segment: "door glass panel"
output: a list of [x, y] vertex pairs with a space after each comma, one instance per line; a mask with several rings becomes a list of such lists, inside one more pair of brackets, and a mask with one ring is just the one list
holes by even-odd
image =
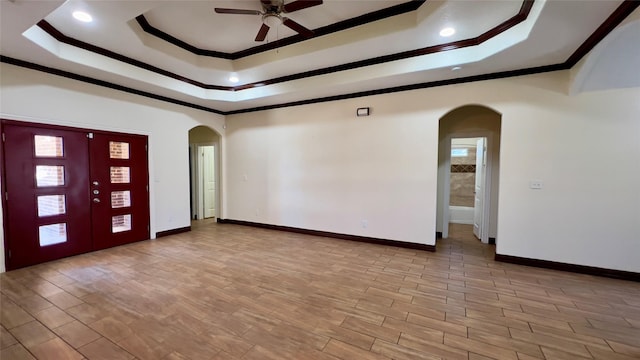
[[37, 165], [36, 168], [36, 183], [37, 187], [56, 186], [64, 186], [64, 166], [59, 166]]
[[66, 210], [65, 195], [48, 195], [46, 196], [37, 196], [37, 202], [38, 216], [41, 217], [58, 215], [65, 214]]
[[45, 225], [39, 227], [39, 243], [41, 247], [67, 242], [67, 236], [66, 223], [59, 223], [57, 224]]
[[128, 167], [110, 167], [110, 179], [111, 183], [130, 183], [130, 168]]
[[110, 158], [113, 159], [129, 159], [129, 143], [125, 142], [115, 142], [111, 141], [109, 142], [110, 154]]
[[34, 135], [35, 149], [35, 153], [36, 157], [63, 157], [63, 138], [54, 136]]
[[130, 213], [125, 215], [121, 215], [113, 216], [112, 219], [112, 232], [115, 233], [131, 230], [131, 217]]
[[114, 191], [112, 192], [111, 193], [111, 207], [114, 208], [130, 207], [131, 205], [130, 191]]

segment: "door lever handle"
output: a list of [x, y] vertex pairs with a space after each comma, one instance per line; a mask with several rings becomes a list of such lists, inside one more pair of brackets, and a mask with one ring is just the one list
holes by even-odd
[[93, 202], [96, 203], [100, 203], [100, 199], [98, 198], [93, 198]]

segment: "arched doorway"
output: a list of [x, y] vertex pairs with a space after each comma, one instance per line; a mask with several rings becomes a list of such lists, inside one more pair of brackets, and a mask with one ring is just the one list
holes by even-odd
[[[439, 119], [438, 183], [436, 231], [440, 237], [447, 238], [449, 231], [449, 224], [453, 221], [472, 221], [474, 235], [484, 243], [495, 243], [497, 236], [497, 227], [500, 151], [501, 114], [487, 107], [479, 105], [465, 105], [452, 110]], [[452, 205], [452, 190], [463, 188], [471, 193], [464, 195], [473, 197], [472, 204], [465, 206]], [[456, 164], [456, 160], [452, 161], [452, 148], [454, 153], [454, 159], [458, 155], [473, 159], [473, 164]], [[473, 176], [457, 177], [451, 175], [466, 171], [473, 172]], [[454, 182], [472, 180], [471, 184], [455, 184], [452, 188], [452, 178]], [[467, 208], [471, 208], [471, 215], [465, 215]], [[454, 200], [463, 196], [453, 196]], [[455, 151], [465, 149], [470, 151]]]
[[220, 192], [221, 179], [220, 168], [220, 134], [208, 127], [204, 126], [199, 126], [192, 128], [189, 132], [189, 152], [191, 220], [198, 220], [219, 217], [221, 209]]

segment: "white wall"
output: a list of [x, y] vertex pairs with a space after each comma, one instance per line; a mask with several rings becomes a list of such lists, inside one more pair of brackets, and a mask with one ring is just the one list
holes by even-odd
[[[640, 239], [637, 229], [640, 218], [640, 99], [640, 88], [568, 96], [568, 71], [449, 86], [230, 116], [227, 120], [227, 218], [428, 244], [434, 244], [437, 184], [438, 120], [450, 110], [469, 104], [484, 105], [502, 114], [497, 252], [501, 254], [606, 268], [640, 272]], [[356, 118], [355, 109], [362, 106], [372, 106], [372, 116]], [[531, 190], [528, 184], [531, 179], [544, 181], [544, 190]], [[368, 220], [368, 228], [362, 228], [361, 220]]]
[[[436, 166], [437, 141], [429, 141], [430, 134], [437, 133], [437, 123], [428, 121], [414, 108], [404, 112], [395, 105], [396, 97], [374, 97], [230, 116], [227, 120], [227, 217], [233, 219], [426, 244], [434, 244], [435, 206], [435, 179], [430, 176], [431, 169]], [[372, 115], [368, 117], [356, 117], [356, 107], [373, 105]]]
[[[0, 64], [0, 115], [6, 119], [63, 125], [102, 130], [114, 131], [149, 135], [151, 236], [157, 232], [189, 226], [188, 129], [198, 125], [206, 125], [223, 134], [224, 117], [218, 115], [112, 90], [6, 64]], [[0, 253], [0, 268], [4, 270], [4, 255]], [[4, 243], [0, 248], [4, 252]]]
[[582, 92], [595, 91], [620, 88], [640, 87], [640, 73], [637, 69], [637, 65], [640, 61], [640, 46], [629, 46], [629, 44], [640, 44], [640, 8], [637, 8], [597, 45], [591, 50], [590, 54], [579, 61], [571, 70], [570, 94], [574, 94]]
[[[614, 90], [584, 94], [572, 97], [547, 91], [526, 90], [522, 95], [531, 100], [510, 106], [503, 115], [502, 170], [500, 178], [499, 221], [499, 238], [497, 251], [503, 254], [629, 271], [640, 272], [640, 238], [637, 225], [640, 221], [640, 116], [640, 88], [625, 90]], [[541, 180], [545, 184], [542, 190], [528, 189], [529, 180]]]
[[[202, 123], [222, 133], [223, 171], [227, 186], [224, 193], [227, 218], [428, 244], [434, 244], [436, 203], [438, 120], [451, 110], [466, 104], [481, 104], [502, 113], [498, 234], [497, 253], [599, 267], [640, 272], [640, 242], [636, 225], [640, 222], [640, 100], [640, 88], [589, 93], [568, 97], [568, 71], [464, 84], [229, 116], [226, 136], [222, 128], [224, 118], [206, 113], [2, 64], [0, 110], [4, 118], [149, 134], [150, 148], [152, 233], [189, 225], [187, 130]], [[372, 106], [372, 117], [355, 117], [356, 107]], [[529, 190], [530, 179], [544, 181], [544, 190]]]
[[449, 222], [457, 224], [467, 224], [471, 225], [474, 224], [474, 207], [462, 206], [449, 206]]

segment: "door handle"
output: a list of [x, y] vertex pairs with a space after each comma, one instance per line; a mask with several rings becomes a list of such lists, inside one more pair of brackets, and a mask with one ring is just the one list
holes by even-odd
[[96, 203], [100, 203], [100, 199], [98, 198], [93, 198], [93, 202]]

